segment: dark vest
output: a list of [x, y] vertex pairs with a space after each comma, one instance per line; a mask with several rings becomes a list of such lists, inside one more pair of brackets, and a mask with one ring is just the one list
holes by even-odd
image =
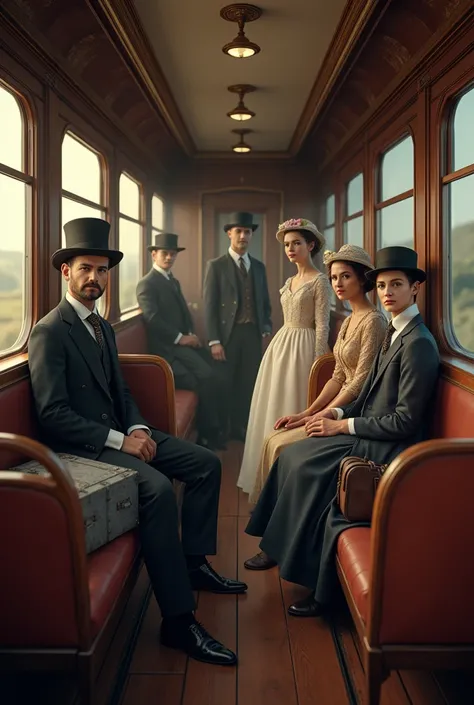
[[238, 307], [236, 315], [236, 324], [240, 324], [251, 323], [255, 324], [257, 320], [256, 312], [253, 277], [250, 270], [245, 276], [238, 265], [237, 267], [238, 299]]

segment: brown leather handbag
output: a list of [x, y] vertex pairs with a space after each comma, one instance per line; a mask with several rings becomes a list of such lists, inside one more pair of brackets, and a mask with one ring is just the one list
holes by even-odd
[[379, 465], [369, 460], [354, 456], [348, 456], [341, 461], [340, 465], [337, 489], [337, 500], [341, 511], [345, 518], [352, 522], [363, 521], [370, 521], [377, 487], [387, 465]]

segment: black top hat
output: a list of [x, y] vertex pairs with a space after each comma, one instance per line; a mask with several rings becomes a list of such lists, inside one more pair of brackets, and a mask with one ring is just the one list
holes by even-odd
[[394, 246], [380, 249], [376, 254], [375, 269], [366, 272], [365, 276], [371, 281], [375, 281], [379, 272], [390, 270], [399, 270], [411, 273], [421, 283], [426, 280], [426, 273], [417, 266], [417, 253], [410, 248], [399, 246]]
[[224, 226], [224, 231], [227, 232], [234, 227], [251, 228], [253, 232], [258, 228], [258, 224], [253, 224], [253, 216], [251, 213], [243, 212], [235, 212], [230, 215], [230, 222]]
[[85, 217], [70, 221], [64, 225], [64, 230], [66, 242], [66, 247], [58, 250], [52, 255], [51, 260], [53, 265], [57, 270], [61, 270], [61, 265], [70, 259], [79, 255], [87, 254], [107, 257], [109, 260], [109, 269], [115, 266], [123, 259], [123, 252], [109, 249], [108, 244], [110, 225], [107, 221], [96, 218]]
[[147, 248], [150, 252], [156, 250], [160, 249], [169, 250], [173, 250], [179, 252], [186, 249], [182, 247], [178, 247], [178, 236], [175, 234], [163, 232], [155, 234], [155, 242]]

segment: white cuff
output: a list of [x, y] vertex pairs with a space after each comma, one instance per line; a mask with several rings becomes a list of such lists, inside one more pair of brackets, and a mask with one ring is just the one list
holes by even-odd
[[183, 336], [182, 332], [181, 334], [180, 332], [174, 341], [174, 343], [175, 345], [179, 343], [180, 340]]
[[331, 410], [332, 412], [336, 412], [336, 420], [341, 420], [343, 417], [343, 413], [344, 413], [342, 408], [332, 408]]
[[124, 434], [114, 429], [110, 429], [107, 438], [105, 442], [105, 447], [111, 448], [117, 450], [121, 450], [125, 438]]
[[219, 340], [214, 340], [209, 342], [209, 346], [217, 345], [221, 343], [220, 342]]
[[134, 425], [128, 428], [127, 433], [127, 435], [129, 435], [135, 430], [145, 430], [150, 437], [152, 435], [151, 430], [146, 426], [138, 424], [139, 425]]
[[353, 418], [349, 418], [348, 421], [348, 426], [349, 434], [352, 435], [356, 435], [355, 426], [355, 419]]

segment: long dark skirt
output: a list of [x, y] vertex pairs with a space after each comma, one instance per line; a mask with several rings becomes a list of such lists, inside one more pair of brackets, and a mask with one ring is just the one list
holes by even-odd
[[335, 501], [339, 464], [344, 457], [352, 454], [358, 438], [343, 435], [329, 438], [309, 438], [298, 442], [286, 448], [274, 464], [246, 529], [247, 534], [263, 537], [259, 547], [278, 563], [281, 577], [289, 581], [303, 585], [316, 591], [316, 599], [322, 604], [328, 604], [335, 584], [335, 551], [337, 539], [340, 533], [351, 525], [342, 515]]

